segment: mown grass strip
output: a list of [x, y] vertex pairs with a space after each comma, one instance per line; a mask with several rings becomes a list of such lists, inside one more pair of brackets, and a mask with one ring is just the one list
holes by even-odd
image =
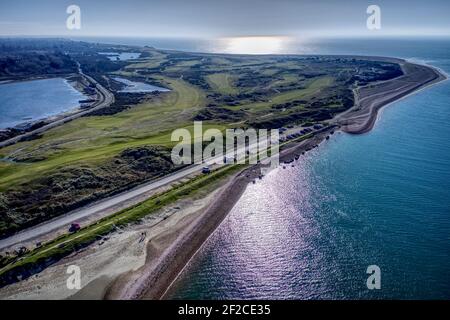
[[[193, 195], [214, 182], [218, 182], [223, 178], [244, 169], [246, 165], [230, 165], [218, 169], [207, 175], [200, 175], [165, 192], [153, 196], [143, 202], [104, 218], [74, 234], [65, 234], [45, 244], [41, 247], [33, 250], [26, 254], [18, 260], [16, 260], [0, 269], [0, 286], [5, 286], [16, 273], [23, 273], [27, 270], [32, 270], [34, 266], [45, 266], [50, 264], [92, 243], [113, 231], [118, 227], [133, 223], [182, 198]], [[280, 149], [293, 142], [301, 142], [314, 136], [314, 133], [310, 133], [280, 144]]]
[[5, 285], [5, 279], [18, 271], [22, 273], [27, 270], [31, 270], [35, 265], [44, 265], [48, 262], [58, 260], [83, 247], [87, 246], [103, 236], [107, 235], [118, 227], [137, 221], [182, 198], [193, 195], [209, 185], [220, 180], [225, 177], [245, 168], [241, 165], [231, 165], [218, 169], [210, 174], [196, 177], [165, 192], [154, 196], [145, 201], [130, 208], [125, 209], [113, 215], [104, 218], [93, 224], [82, 229], [78, 232], [73, 234], [67, 234], [59, 237], [52, 241], [45, 244], [41, 247], [33, 250], [26, 254], [18, 260], [3, 267], [0, 271], [0, 286]]

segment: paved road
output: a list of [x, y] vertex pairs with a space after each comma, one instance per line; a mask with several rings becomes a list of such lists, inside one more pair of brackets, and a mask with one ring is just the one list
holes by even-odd
[[80, 68], [80, 74], [84, 77], [90, 82], [96, 85], [97, 92], [100, 98], [89, 110], [79, 112], [48, 124], [42, 127], [37, 129], [20, 135], [4, 141], [0, 142], [0, 148], [14, 144], [20, 141], [21, 139], [29, 137], [36, 134], [40, 134], [48, 130], [83, 116], [97, 110], [110, 106], [114, 101], [114, 95], [96, 81], [91, 77], [83, 73]]
[[[205, 165], [213, 165], [222, 161], [222, 155], [204, 160], [206, 164], [195, 164], [161, 178], [141, 185], [105, 199], [99, 201], [87, 206], [71, 212], [36, 226], [22, 231], [8, 238], [0, 240], [0, 250], [6, 249], [51, 233], [51, 232], [64, 227], [69, 227], [71, 223], [75, 222], [89, 216], [101, 213], [102, 211], [113, 208], [125, 202], [129, 201], [138, 203], [142, 200], [138, 197], [150, 191], [155, 190], [161, 187], [180, 180], [195, 173], [199, 173]], [[257, 148], [257, 143], [248, 147], [237, 150], [241, 152], [250, 148]], [[267, 163], [267, 160], [262, 162]]]
[[150, 191], [154, 190], [163, 186], [179, 180], [191, 174], [201, 172], [203, 165], [201, 165], [194, 165], [143, 185], [97, 202], [88, 206], [71, 212], [62, 216], [49, 221], [37, 226], [27, 229], [12, 236], [11, 237], [0, 240], [0, 250], [31, 240], [55, 230], [66, 226], [68, 227], [72, 223], [88, 216], [102, 212], [102, 211], [115, 206]]
[[[71, 212], [36, 226], [22, 231], [10, 237], [0, 240], [0, 250], [12, 247], [48, 234], [63, 227], [69, 228], [70, 224], [89, 216], [101, 213], [104, 210], [113, 208], [125, 202], [135, 199], [136, 203], [141, 201], [136, 198], [148, 192], [177, 181], [195, 173], [199, 173], [205, 165], [213, 165], [222, 160], [222, 155], [204, 160], [206, 164], [195, 164], [181, 170], [165, 176], [161, 178], [141, 185], [105, 199], [99, 201], [87, 206]], [[249, 148], [256, 148], [258, 144], [254, 144]], [[243, 147], [241, 149], [237, 151], [243, 151]]]

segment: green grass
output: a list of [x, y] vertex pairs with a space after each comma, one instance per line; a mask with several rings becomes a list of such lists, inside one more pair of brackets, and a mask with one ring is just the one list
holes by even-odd
[[[125, 141], [108, 144], [101, 147], [92, 146], [84, 148], [77, 148], [68, 153], [67, 151], [55, 154], [43, 161], [32, 163], [0, 163], [0, 191], [5, 190], [14, 185], [19, 185], [25, 183], [30, 180], [30, 176], [34, 179], [67, 167], [75, 165], [82, 165], [95, 166], [112, 157], [118, 154], [125, 149], [130, 148], [148, 145], [155, 145], [171, 147], [178, 143], [171, 141], [172, 130], [169, 130], [154, 136], [131, 139], [129, 138]], [[225, 125], [210, 123], [203, 123], [203, 131], [214, 128], [222, 131], [227, 128]], [[184, 128], [190, 131], [193, 137], [193, 125], [186, 125]]]
[[319, 94], [320, 91], [325, 89], [333, 84], [334, 80], [332, 77], [321, 77], [310, 82], [310, 84], [304, 89], [293, 90], [273, 95], [270, 101], [264, 102], [260, 102], [252, 103], [230, 107], [230, 109], [243, 109], [251, 113], [263, 113], [267, 114], [268, 109], [275, 104], [283, 103], [299, 99], [305, 99], [312, 96]]
[[297, 75], [293, 74], [284, 74], [280, 76], [283, 77], [281, 78], [283, 79], [274, 81], [271, 85], [271, 87], [275, 87], [280, 86], [293, 84], [301, 82], [304, 79], [300, 79]]
[[201, 175], [175, 187], [170, 190], [158, 195], [153, 196], [147, 200], [130, 208], [121, 211], [111, 216], [104, 218], [74, 234], [66, 234], [26, 254], [18, 260], [0, 269], [0, 277], [7, 272], [17, 269], [30, 267], [37, 263], [43, 262], [52, 257], [59, 258], [65, 256], [78, 249], [95, 241], [99, 236], [103, 236], [111, 232], [117, 227], [138, 221], [148, 215], [176, 201], [189, 196], [194, 196], [200, 192], [205, 192], [212, 188], [225, 178], [245, 168], [246, 166], [236, 165], [222, 167], [208, 175]]
[[232, 63], [231, 61], [225, 58], [221, 57], [213, 57], [212, 59], [211, 57], [211, 62], [215, 65], [223, 66], [224, 65], [231, 65]]
[[233, 76], [227, 73], [215, 73], [217, 74], [212, 74], [207, 76], [206, 79], [213, 89], [215, 91], [225, 94], [233, 95], [238, 93], [239, 91], [233, 84], [234, 81]]
[[[156, 79], [171, 89], [170, 93], [163, 94], [156, 100], [136, 106], [126, 111], [110, 116], [103, 116], [80, 118], [65, 125], [46, 132], [41, 139], [21, 143], [2, 149], [2, 156], [19, 157], [42, 157], [46, 160], [29, 163], [16, 163], [0, 162], [0, 191], [5, 191], [12, 187], [24, 184], [29, 181], [71, 166], [90, 166], [94, 167], [117, 155], [125, 149], [147, 145], [159, 145], [167, 147], [171, 147], [176, 143], [171, 141], [171, 134], [173, 130], [184, 127], [192, 130], [192, 118], [206, 103], [205, 93], [199, 88], [179, 79], [157, 76]], [[276, 94], [267, 102], [252, 103], [232, 108], [242, 108], [255, 116], [272, 116], [267, 111], [274, 104], [305, 98], [315, 95], [333, 83], [333, 77], [322, 77], [312, 81], [307, 88]], [[235, 88], [231, 87], [231, 75], [224, 73], [218, 73], [207, 77], [218, 89], [229, 93], [234, 92]], [[218, 125], [213, 123], [205, 124], [204, 129], [215, 128], [222, 130], [226, 128], [226, 124]]]
[[167, 61], [166, 57], [168, 56], [164, 54], [155, 50], [152, 50], [148, 52], [150, 52], [152, 56], [149, 58], [143, 59], [142, 61], [135, 63], [126, 66], [125, 70], [146, 69], [150, 69], [159, 67], [161, 64]]
[[178, 62], [174, 65], [167, 68], [166, 69], [165, 71], [170, 72], [180, 72], [184, 70], [188, 70], [192, 67], [201, 64], [201, 60], [184, 60], [179, 62]]
[[[191, 128], [193, 115], [205, 105], [205, 95], [201, 90], [179, 79], [172, 79], [164, 77], [157, 78], [174, 91], [162, 95], [159, 100], [141, 104], [129, 110], [110, 116], [87, 117], [78, 119], [63, 126], [47, 131], [41, 139], [19, 143], [9, 147], [2, 149], [3, 156], [18, 157], [40, 156], [46, 160], [29, 163], [0, 163], [0, 191], [16, 185], [28, 182], [32, 178], [37, 178], [55, 170], [71, 165], [95, 165], [118, 154], [126, 148], [148, 145], [160, 145], [170, 147], [175, 143], [171, 141], [171, 132], [175, 129], [182, 127]], [[222, 129], [224, 126], [205, 124], [205, 130], [212, 127]]]
[[[130, 208], [125, 209], [110, 216], [104, 218], [95, 223], [84, 228], [78, 232], [73, 234], [65, 234], [27, 253], [17, 260], [7, 262], [10, 263], [0, 269], [0, 278], [7, 273], [31, 268], [37, 264], [44, 263], [52, 258], [57, 259], [62, 258], [79, 249], [92, 243], [101, 237], [106, 235], [113, 231], [118, 227], [134, 223], [166, 206], [186, 197], [200, 197], [214, 189], [225, 178], [229, 176], [245, 169], [248, 165], [230, 165], [218, 169], [207, 175], [200, 175], [186, 182], [178, 184], [171, 189], [160, 194], [155, 195], [144, 201]], [[293, 140], [285, 142], [280, 144], [280, 149], [293, 142], [297, 142], [305, 140], [313, 136], [313, 132]]]

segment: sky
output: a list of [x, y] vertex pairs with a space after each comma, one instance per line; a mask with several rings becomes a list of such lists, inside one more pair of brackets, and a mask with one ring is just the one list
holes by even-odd
[[[307, 37], [359, 36], [403, 36], [450, 35], [450, 1], [446, 0], [321, 0], [149, 0], [33, 0], [0, 0], [0, 36], [91, 36], [204, 38], [250, 36], [284, 36]], [[381, 8], [381, 30], [368, 30], [366, 26], [367, 15], [366, 8], [373, 3]], [[65, 22], [69, 16], [66, 12], [67, 6], [75, 4], [81, 8], [81, 30], [68, 30]]]

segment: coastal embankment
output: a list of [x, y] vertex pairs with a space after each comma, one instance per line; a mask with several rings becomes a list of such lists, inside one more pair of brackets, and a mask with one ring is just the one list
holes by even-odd
[[[190, 206], [189, 214], [183, 215], [183, 208], [174, 214], [161, 219], [159, 224], [142, 224], [127, 231], [122, 235], [113, 236], [101, 247], [89, 248], [63, 260], [56, 265], [45, 270], [35, 278], [26, 279], [26, 283], [18, 283], [6, 288], [1, 298], [21, 297], [25, 299], [23, 287], [35, 286], [40, 294], [34, 293], [36, 297], [42, 297], [51, 293], [54, 287], [49, 286], [42, 289], [41, 285], [48, 283], [57, 267], [61, 276], [61, 283], [65, 285], [65, 266], [70, 263], [75, 263], [88, 273], [92, 272], [87, 285], [71, 298], [82, 299], [88, 298], [123, 299], [162, 299], [174, 281], [207, 239], [222, 222], [246, 189], [247, 185], [260, 177], [260, 165], [256, 165], [231, 176], [225, 184], [213, 192], [202, 201], [201, 206], [192, 207], [192, 203], [185, 206], [184, 211]], [[358, 134], [370, 131], [376, 122], [378, 111], [385, 106], [419, 90], [446, 79], [445, 75], [433, 68], [396, 59], [384, 58], [388, 61], [395, 61], [402, 66], [404, 74], [397, 78], [361, 87], [355, 90], [355, 106], [331, 120], [330, 126], [315, 134], [311, 138], [287, 144], [280, 154], [281, 161], [301, 161], [301, 155], [315, 147], [328, 136], [340, 128], [344, 132]], [[66, 289], [62, 287], [60, 296], [54, 298], [69, 298]], [[145, 240], [141, 242], [136, 240], [146, 232]], [[132, 250], [139, 252], [134, 255], [129, 254]], [[130, 237], [124, 240], [124, 235], [129, 233]], [[102, 259], [98, 258], [101, 251]]]
[[[161, 299], [186, 265], [212, 233], [221, 223], [245, 190], [247, 184], [258, 176], [259, 169], [257, 166], [245, 170], [230, 181], [227, 186], [217, 197], [211, 205], [176, 237], [172, 236], [170, 240], [171, 245], [158, 254], [153, 250], [153, 254], [148, 256], [146, 264], [140, 269], [122, 276], [112, 285], [105, 298], [110, 299]], [[417, 64], [394, 58], [376, 58], [391, 62], [399, 63], [402, 68], [404, 74], [397, 78], [357, 88], [355, 92], [355, 106], [345, 112], [338, 115], [330, 122], [333, 126], [328, 129], [316, 134], [311, 138], [303, 141], [281, 151], [280, 160], [289, 162], [316, 146], [335, 130], [334, 125], [346, 133], [359, 134], [365, 133], [371, 130], [375, 124], [379, 110], [385, 106], [427, 87], [447, 79], [445, 75], [438, 70], [430, 66]], [[153, 249], [149, 248], [149, 253]]]
[[371, 130], [375, 124], [380, 109], [411, 94], [415, 93], [422, 89], [447, 79], [443, 73], [433, 67], [409, 62], [401, 59], [387, 58], [382, 58], [388, 61], [398, 63], [401, 67], [404, 73], [402, 76], [389, 80], [375, 83], [360, 87], [355, 90], [355, 105], [350, 109], [336, 116], [333, 122], [341, 127], [342, 131], [354, 134], [360, 134], [365, 133]]
[[[181, 230], [176, 227], [168, 229], [148, 244], [146, 263], [139, 269], [120, 276], [111, 286], [105, 296], [106, 299], [161, 299], [190, 260], [214, 231], [226, 217], [245, 190], [248, 184], [257, 179], [261, 178], [261, 165], [255, 165], [244, 170], [232, 177], [214, 198], [210, 204], [200, 212], [198, 216], [189, 224], [185, 224]], [[301, 155], [314, 148], [330, 134], [335, 131], [333, 126], [316, 134], [311, 138], [288, 146], [280, 152], [280, 162], [292, 163], [296, 159], [300, 160]]]

